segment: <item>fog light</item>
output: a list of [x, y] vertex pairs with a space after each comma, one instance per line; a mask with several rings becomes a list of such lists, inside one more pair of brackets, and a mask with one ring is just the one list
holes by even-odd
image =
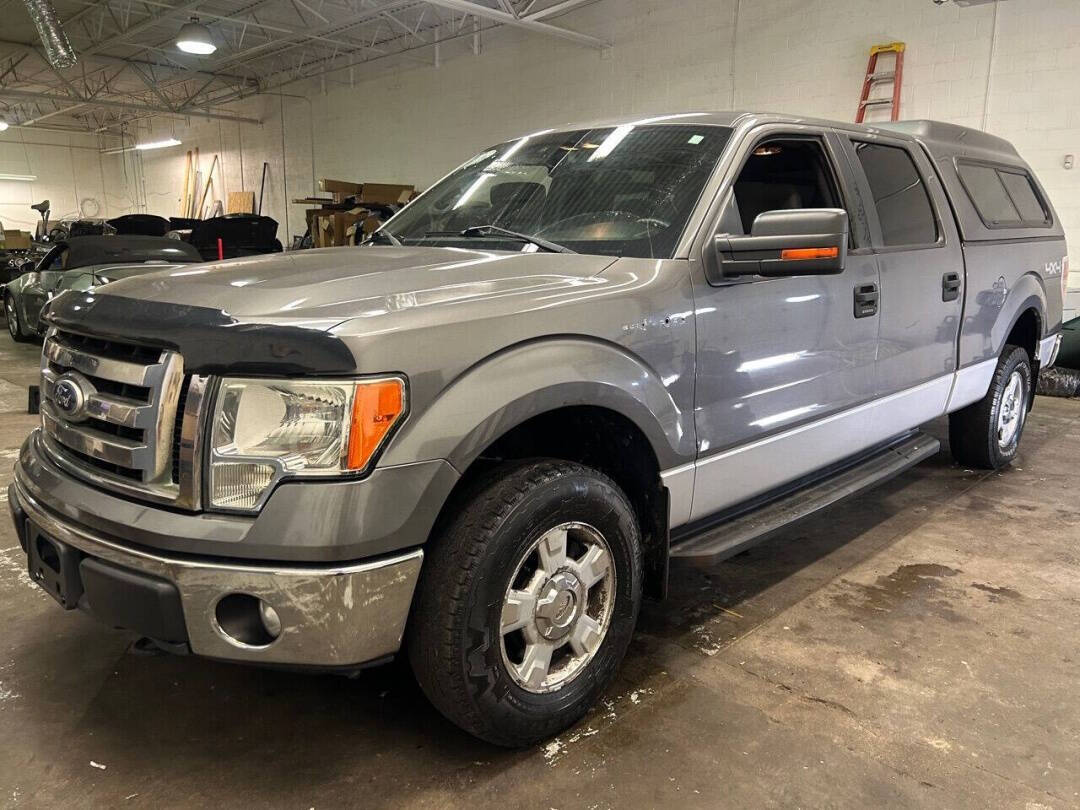
[[215, 619], [222, 634], [229, 640], [240, 645], [260, 647], [269, 645], [280, 636], [282, 629], [282, 622], [276, 610], [266, 602], [250, 594], [232, 593], [219, 600], [215, 609]]
[[264, 629], [271, 638], [275, 639], [280, 635], [282, 627], [280, 618], [274, 608], [264, 601], [260, 600], [259, 605], [260, 618]]

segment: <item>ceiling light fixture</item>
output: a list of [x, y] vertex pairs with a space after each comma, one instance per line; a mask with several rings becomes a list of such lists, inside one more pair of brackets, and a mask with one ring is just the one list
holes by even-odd
[[171, 138], [161, 141], [141, 143], [132, 145], [131, 144], [112, 148], [102, 149], [100, 154], [113, 155], [120, 154], [136, 150], [143, 151], [181, 145], [181, 141], [174, 138]]
[[0, 132], [7, 130], [9, 128], [9, 124], [5, 121], [1, 119], [0, 120]]
[[0, 181], [35, 182], [37, 178], [36, 175], [25, 174], [27, 175], [14, 174], [0, 173]]
[[141, 151], [163, 148], [181, 145], [181, 141], [174, 138], [169, 138], [169, 139], [153, 142], [142, 143], [136, 144], [134, 148]]
[[182, 26], [177, 36], [176, 44], [179, 49], [187, 53], [199, 55], [208, 55], [214, 53], [217, 48], [211, 39], [210, 32], [206, 26], [200, 23], [198, 17], [192, 17], [190, 21]]

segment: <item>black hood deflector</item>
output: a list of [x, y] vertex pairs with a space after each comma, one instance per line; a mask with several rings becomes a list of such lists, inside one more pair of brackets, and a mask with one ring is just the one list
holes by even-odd
[[321, 329], [296, 326], [241, 323], [222, 310], [92, 293], [68, 292], [50, 301], [41, 315], [45, 322], [60, 329], [91, 336], [179, 351], [183, 357], [185, 371], [192, 374], [309, 375], [355, 374], [356, 364], [353, 355], [341, 340]]

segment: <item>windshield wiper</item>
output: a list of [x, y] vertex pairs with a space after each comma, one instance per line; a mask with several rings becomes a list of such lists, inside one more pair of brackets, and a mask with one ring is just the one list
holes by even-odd
[[383, 243], [398, 247], [403, 246], [403, 243], [389, 230], [383, 228], [373, 232], [366, 241], [368, 244]]
[[439, 231], [426, 233], [425, 237], [438, 237], [459, 236], [467, 238], [474, 238], [492, 235], [500, 236], [534, 245], [545, 251], [560, 253], [576, 253], [573, 250], [557, 243], [538, 237], [510, 230], [491, 224], [469, 226], [460, 232], [450, 231], [443, 232]]
[[502, 236], [535, 245], [543, 250], [559, 253], [575, 253], [575, 251], [557, 243], [538, 237], [510, 230], [492, 224], [469, 226], [460, 233], [466, 237], [481, 237], [492, 234]]

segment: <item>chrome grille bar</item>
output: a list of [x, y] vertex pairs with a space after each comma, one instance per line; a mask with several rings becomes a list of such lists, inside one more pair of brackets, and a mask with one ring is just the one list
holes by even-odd
[[152, 450], [144, 443], [109, 435], [83, 425], [70, 424], [61, 420], [51, 402], [42, 401], [41, 410], [43, 429], [50, 436], [63, 445], [87, 456], [130, 469], [142, 469], [152, 462]]
[[53, 335], [46, 339], [43, 349], [43, 356], [58, 365], [90, 375], [120, 383], [143, 387], [151, 386], [155, 365], [142, 365], [105, 357], [96, 356], [63, 344]]
[[[183, 414], [177, 413], [184, 383], [183, 359], [178, 353], [60, 332], [53, 328], [47, 335], [42, 352], [41, 377], [43, 445], [59, 466], [98, 485], [152, 500], [189, 508], [198, 508], [200, 480], [198, 467], [199, 429], [207, 377], [191, 377]], [[58, 383], [65, 380], [63, 395], [58, 405]]]
[[[136, 399], [97, 392], [87, 397], [86, 410], [89, 416], [108, 422], [130, 428], [147, 428], [152, 426], [156, 420], [156, 411], [152, 406]], [[53, 391], [58, 374], [46, 367], [42, 371], [41, 393], [43, 398], [52, 401]]]

